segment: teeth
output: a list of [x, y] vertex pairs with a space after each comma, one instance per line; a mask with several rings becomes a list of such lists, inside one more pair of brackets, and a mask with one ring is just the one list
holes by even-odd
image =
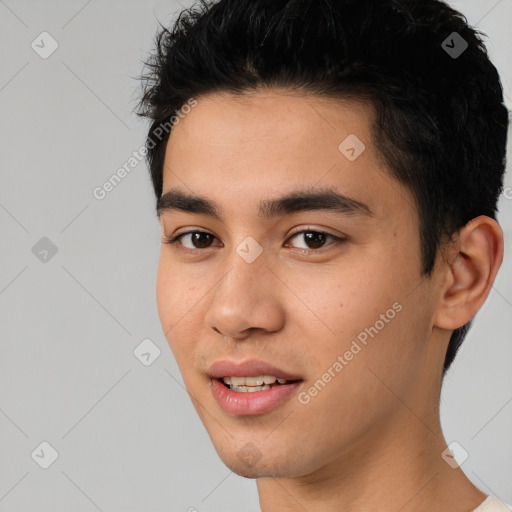
[[262, 386], [264, 383], [264, 376], [254, 376], [252, 377], [248, 377], [242, 378], [240, 379], [246, 382], [240, 382], [239, 385], [252, 386]]
[[253, 392], [266, 390], [270, 389], [271, 386], [267, 385], [259, 386], [242, 386], [232, 385], [231, 388], [232, 391], [241, 392]]
[[260, 387], [273, 384], [277, 381], [279, 384], [283, 384], [287, 382], [286, 379], [276, 378], [275, 376], [265, 375], [259, 375], [261, 376], [243, 377], [233, 376], [227, 377], [223, 377], [223, 382], [228, 385], [230, 385], [232, 388], [242, 386], [254, 388]]

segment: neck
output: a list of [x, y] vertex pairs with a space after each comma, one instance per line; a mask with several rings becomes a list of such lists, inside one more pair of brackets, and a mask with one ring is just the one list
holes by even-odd
[[453, 469], [441, 456], [447, 445], [442, 433], [437, 410], [429, 422], [421, 419], [404, 405], [399, 416], [394, 418], [376, 432], [371, 432], [363, 439], [359, 439], [357, 445], [348, 448], [311, 474], [285, 478], [259, 477], [257, 483], [261, 512], [287, 511], [330, 512], [362, 512], [379, 510], [379, 512], [441, 512], [447, 510], [454, 512], [466, 512], [472, 510], [482, 503], [486, 496], [471, 483], [460, 468]]

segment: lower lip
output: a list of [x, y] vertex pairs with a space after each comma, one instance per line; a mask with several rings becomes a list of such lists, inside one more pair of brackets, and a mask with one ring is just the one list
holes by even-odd
[[211, 382], [213, 395], [223, 410], [231, 415], [242, 416], [264, 414], [275, 409], [294, 394], [295, 394], [302, 381], [295, 382], [290, 384], [272, 386], [270, 389], [266, 390], [251, 392], [235, 392], [226, 387], [223, 383], [212, 377]]

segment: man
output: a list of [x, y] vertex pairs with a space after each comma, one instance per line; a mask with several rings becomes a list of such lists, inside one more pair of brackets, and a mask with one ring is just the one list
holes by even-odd
[[162, 27], [147, 75], [140, 113], [153, 121], [147, 138], [148, 159], [163, 233], [156, 295], [161, 323], [195, 407], [221, 459], [234, 473], [257, 480], [261, 511], [502, 511], [509, 509], [495, 496], [488, 497], [468, 480], [453, 458], [440, 427], [439, 402], [442, 381], [475, 315], [487, 298], [503, 258], [503, 235], [496, 218], [496, 201], [502, 189], [508, 121], [499, 78], [479, 37], [460, 14], [438, 0], [221, 0], [184, 11], [171, 31]]

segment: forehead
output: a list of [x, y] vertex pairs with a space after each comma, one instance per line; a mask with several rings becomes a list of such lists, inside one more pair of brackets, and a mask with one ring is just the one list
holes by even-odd
[[[248, 151], [262, 141], [268, 144], [261, 157], [278, 149], [280, 153], [286, 154], [288, 149], [295, 152], [300, 148], [303, 157], [312, 141], [323, 139], [325, 148], [345, 135], [354, 134], [371, 146], [371, 130], [374, 114], [372, 105], [365, 102], [314, 96], [281, 89], [251, 91], [243, 94], [218, 92], [198, 97], [196, 106], [180, 118], [179, 123], [173, 128], [167, 146], [173, 146], [175, 140], [179, 139], [180, 146], [184, 149], [201, 143], [205, 151], [211, 148], [220, 149], [245, 143]], [[286, 139], [286, 145], [279, 144]], [[301, 146], [307, 140], [310, 144]], [[333, 147], [337, 151], [338, 143]]]
[[204, 198], [211, 198], [228, 208], [230, 204], [239, 209], [251, 205], [253, 213], [260, 214], [265, 208], [260, 201], [301, 190], [330, 189], [368, 206], [368, 210], [378, 213], [397, 205], [397, 195], [411, 205], [412, 200], [398, 182], [392, 178], [373, 142], [372, 134], [373, 112], [371, 107], [360, 102], [343, 101], [277, 90], [273, 91], [259, 91], [244, 95], [217, 93], [197, 98], [197, 105], [174, 126], [167, 144], [164, 166], [164, 193], [179, 189]]

